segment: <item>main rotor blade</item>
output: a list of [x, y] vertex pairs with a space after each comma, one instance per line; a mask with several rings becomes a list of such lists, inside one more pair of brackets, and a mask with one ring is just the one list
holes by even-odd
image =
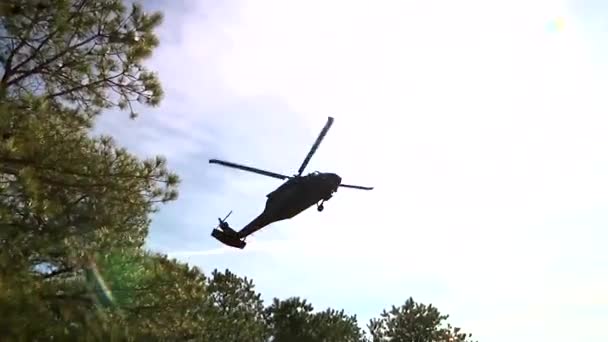
[[370, 190], [375, 189], [372, 187], [368, 187], [353, 185], [344, 184], [340, 184], [339, 186], [349, 188], [364, 190]]
[[229, 162], [219, 160], [215, 159], [209, 159], [209, 163], [221, 165], [238, 169], [255, 173], [283, 180], [290, 177], [280, 174], [276, 173], [255, 168], [247, 166]]
[[334, 119], [333, 117], [328, 117], [328, 119], [325, 125], [316, 140], [308, 154], [304, 160], [298, 171], [298, 175], [300, 176], [303, 172], [313, 155], [315, 153], [323, 139], [327, 133], [333, 123]]

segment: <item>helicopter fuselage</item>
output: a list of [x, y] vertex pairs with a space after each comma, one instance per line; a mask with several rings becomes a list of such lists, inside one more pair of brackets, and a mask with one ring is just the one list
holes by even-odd
[[239, 237], [243, 238], [262, 228], [271, 223], [291, 218], [312, 206], [320, 202], [329, 200], [340, 184], [341, 179], [338, 175], [331, 173], [312, 173], [305, 176], [291, 178], [275, 190], [267, 195], [267, 199], [264, 211], [241, 230], [239, 232]]

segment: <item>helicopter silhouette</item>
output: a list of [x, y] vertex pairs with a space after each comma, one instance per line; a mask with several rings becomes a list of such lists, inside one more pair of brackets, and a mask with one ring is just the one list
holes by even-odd
[[295, 175], [289, 176], [234, 163], [210, 158], [209, 163], [217, 164], [287, 181], [267, 195], [266, 205], [262, 213], [239, 231], [232, 229], [226, 221], [232, 212], [231, 210], [224, 219], [218, 218], [219, 224], [212, 232], [212, 236], [222, 243], [232, 247], [243, 249], [246, 245], [245, 238], [257, 231], [272, 223], [294, 217], [303, 211], [316, 204], [319, 212], [323, 211], [325, 202], [329, 200], [339, 187], [366, 190], [372, 190], [372, 187], [343, 184], [341, 177], [334, 173], [315, 172], [302, 176], [304, 170], [330, 128], [334, 120], [331, 116], [327, 121], [309, 152]]

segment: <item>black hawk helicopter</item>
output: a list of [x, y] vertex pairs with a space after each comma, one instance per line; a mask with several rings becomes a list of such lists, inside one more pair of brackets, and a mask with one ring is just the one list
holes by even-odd
[[317, 209], [320, 213], [324, 208], [323, 203], [329, 200], [339, 187], [367, 190], [372, 190], [372, 187], [342, 184], [341, 177], [334, 173], [327, 173], [315, 172], [302, 176], [304, 170], [333, 123], [334, 119], [330, 116], [326, 123], [299, 169], [297, 174], [291, 177], [284, 175], [251, 167], [215, 159], [208, 160], [211, 163], [239, 169], [287, 181], [272, 192], [268, 194], [265, 208], [261, 214], [239, 231], [232, 229], [226, 221], [232, 211], [223, 219], [219, 218], [219, 225], [213, 230], [211, 235], [221, 242], [229, 246], [242, 249], [246, 246], [245, 238], [264, 227], [272, 223], [294, 217], [311, 206], [317, 204]]

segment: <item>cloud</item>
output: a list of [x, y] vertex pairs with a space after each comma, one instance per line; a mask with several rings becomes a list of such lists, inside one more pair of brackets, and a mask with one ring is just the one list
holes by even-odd
[[[576, 5], [560, 1], [469, 1], [459, 2], [386, 1], [375, 5], [365, 1], [291, 2], [264, 0], [253, 4], [239, 0], [217, 3], [186, 2], [184, 7], [168, 10], [160, 47], [149, 65], [159, 73], [168, 95], [159, 110], [146, 110], [135, 123], [117, 115], [107, 116], [98, 125], [117, 134], [120, 141], [142, 155], [163, 153], [183, 178], [181, 198], [156, 216], [148, 245], [207, 269], [228, 267], [253, 279], [266, 296], [302, 295], [318, 306], [344, 307], [364, 320], [409, 297], [434, 304], [483, 341], [571, 341], [575, 332], [586, 331], [585, 341], [601, 341], [608, 337], [598, 322], [606, 318], [604, 289], [608, 281], [602, 270], [608, 257], [604, 251], [608, 182], [605, 91], [608, 67], [601, 59], [608, 49], [597, 41], [608, 41], [587, 16], [594, 4]], [[337, 171], [346, 182], [377, 187], [371, 192], [341, 189], [320, 214], [313, 209], [255, 234], [244, 251], [223, 248], [209, 236], [217, 218], [232, 210], [231, 226], [243, 226], [263, 209], [265, 195], [281, 183], [275, 180], [207, 164], [208, 158], [221, 158], [288, 174], [296, 171], [329, 114], [337, 119], [307, 170]], [[548, 30], [548, 23], [561, 17], [565, 28], [559, 32]]]

